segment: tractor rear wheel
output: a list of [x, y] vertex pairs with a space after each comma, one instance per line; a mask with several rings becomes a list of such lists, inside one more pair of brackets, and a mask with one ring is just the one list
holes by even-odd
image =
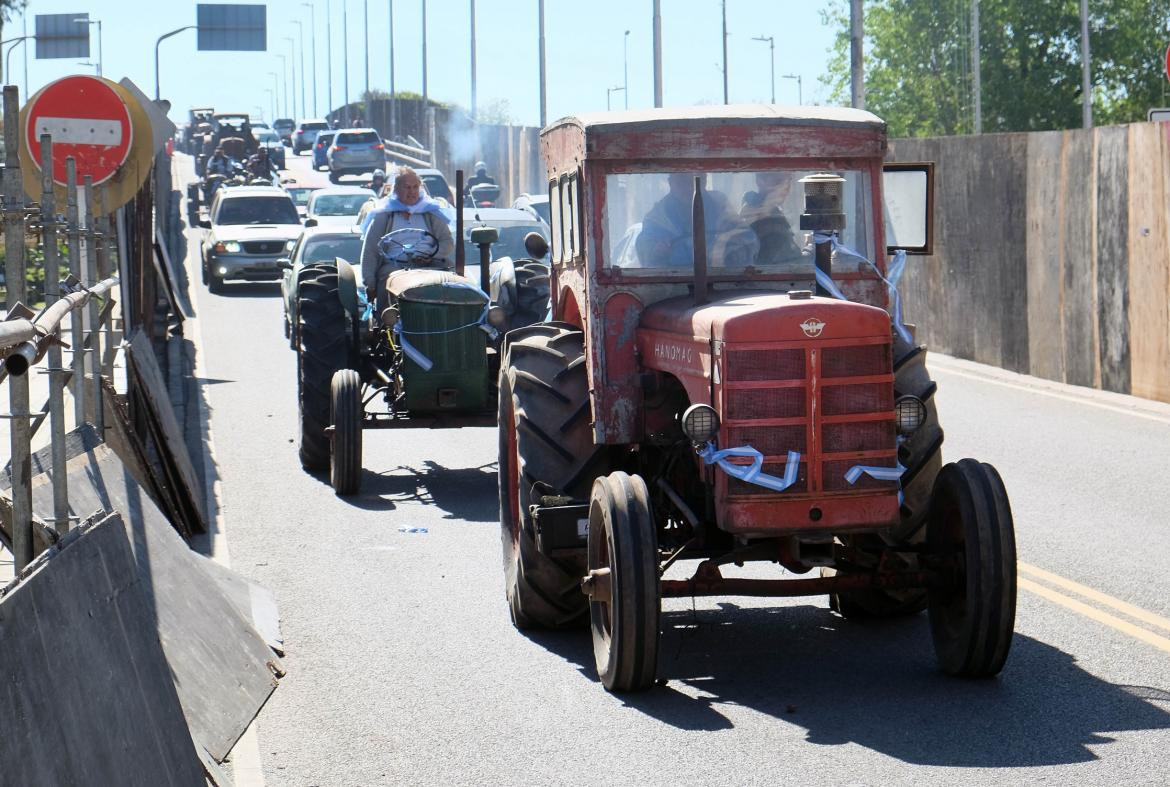
[[511, 330], [544, 321], [548, 313], [550, 293], [550, 274], [549, 267], [539, 262], [528, 262], [514, 267], [517, 301], [516, 309], [510, 320], [509, 329]]
[[976, 678], [992, 677], [1002, 671], [1013, 637], [1017, 585], [1014, 525], [1008, 497], [1000, 476], [991, 465], [967, 459], [943, 466], [936, 480], [927, 527], [927, 541], [934, 555], [957, 562], [954, 584], [929, 591], [929, 616], [936, 655], [943, 671], [956, 676]]
[[333, 430], [330, 448], [330, 482], [338, 496], [352, 495], [359, 490], [362, 467], [362, 433], [363, 411], [361, 393], [361, 379], [357, 372], [351, 369], [343, 369], [334, 373], [331, 384], [331, 423]]
[[600, 679], [608, 690], [618, 692], [639, 691], [650, 687], [655, 680], [659, 630], [660, 606], [656, 531], [645, 483], [640, 476], [615, 472], [594, 480], [590, 503], [587, 560], [590, 590], [590, 614], [595, 660]]
[[339, 296], [337, 269], [331, 265], [320, 265], [312, 275], [302, 279], [298, 289], [298, 334], [300, 447], [299, 454], [302, 465], [308, 471], [328, 470], [330, 454], [329, 444], [325, 430], [330, 421], [331, 383], [334, 373], [341, 369], [351, 367], [351, 343], [348, 337], [345, 312]]
[[593, 443], [582, 333], [571, 326], [555, 323], [529, 326], [511, 334], [499, 375], [499, 486], [502, 546], [506, 593], [513, 622], [517, 628], [545, 627], [554, 628], [584, 624], [588, 605], [580, 587], [585, 561], [554, 559], [538, 551], [529, 505], [540, 503], [543, 496], [556, 495], [586, 501], [594, 478], [605, 473], [605, 450]]
[[[929, 508], [934, 481], [942, 465], [941, 452], [943, 432], [940, 426], [934, 396], [937, 387], [926, 368], [926, 347], [905, 341], [895, 333], [894, 348], [894, 399], [909, 395], [917, 397], [925, 405], [926, 417], [921, 426], [899, 446], [899, 461], [905, 469], [901, 479], [902, 492], [901, 521], [892, 534], [895, 540], [919, 545], [924, 539], [923, 529]], [[846, 618], [866, 619], [899, 617], [915, 614], [926, 608], [926, 591], [921, 589], [889, 590], [876, 589], [864, 591], [852, 591], [830, 595], [830, 607]], [[831, 575], [832, 570], [825, 570], [822, 575]]]

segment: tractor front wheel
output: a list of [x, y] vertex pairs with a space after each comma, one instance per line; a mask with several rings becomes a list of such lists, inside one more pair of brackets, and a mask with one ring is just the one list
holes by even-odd
[[659, 632], [660, 604], [656, 532], [645, 483], [640, 476], [615, 472], [594, 481], [590, 503], [587, 557], [587, 579], [593, 645], [597, 671], [605, 689], [616, 692], [640, 691], [649, 688], [655, 680]]
[[929, 591], [928, 610], [936, 655], [943, 672], [960, 677], [985, 678], [998, 674], [1004, 666], [1012, 640], [1016, 602], [1016, 557], [1013, 520], [1008, 497], [999, 475], [991, 465], [967, 459], [943, 466], [935, 482], [927, 527], [927, 541], [931, 553], [943, 561], [951, 561], [953, 583]]
[[361, 395], [361, 379], [357, 372], [351, 369], [342, 369], [333, 374], [331, 386], [331, 423], [333, 430], [331, 444], [330, 467], [330, 482], [338, 496], [354, 495], [359, 489], [362, 466], [362, 433], [363, 411]]

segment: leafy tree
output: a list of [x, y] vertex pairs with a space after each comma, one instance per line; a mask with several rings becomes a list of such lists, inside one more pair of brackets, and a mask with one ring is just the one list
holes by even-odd
[[[973, 81], [971, 71], [971, 0], [872, 0], [865, 5], [866, 107], [886, 119], [894, 136], [952, 135], [973, 132]], [[1079, 0], [980, 0], [980, 41], [983, 131], [1051, 130], [1082, 125]], [[1170, 0], [1093, 0], [1090, 17], [1094, 123], [1125, 122], [1144, 119], [1147, 108], [1164, 103], [1166, 81], [1161, 64], [1163, 43], [1156, 32], [1170, 28]], [[847, 104], [849, 92], [849, 30], [847, 2], [837, 0], [822, 16], [839, 30], [831, 55], [829, 74], [821, 79], [833, 89], [833, 99]]]

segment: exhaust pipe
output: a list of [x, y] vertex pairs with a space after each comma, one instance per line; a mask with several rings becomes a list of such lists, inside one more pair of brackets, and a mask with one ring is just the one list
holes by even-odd
[[702, 305], [707, 302], [707, 256], [705, 238], [705, 217], [702, 196], [702, 176], [695, 176], [694, 181], [694, 192], [692, 206], [693, 240], [694, 261], [693, 266], [693, 288], [694, 302], [696, 306]]
[[464, 184], [464, 172], [459, 168], [456, 172], [456, 201], [455, 205], [456, 215], [456, 252], [455, 271], [460, 277], [465, 275], [466, 254], [464, 246], [464, 221], [462, 199]]

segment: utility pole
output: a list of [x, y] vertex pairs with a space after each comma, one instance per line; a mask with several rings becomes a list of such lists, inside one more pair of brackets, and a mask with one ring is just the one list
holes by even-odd
[[545, 0], [538, 0], [539, 53], [539, 89], [540, 111], [540, 125], [542, 129], [547, 124], [546, 111], [546, 60], [545, 37]]
[[470, 0], [470, 110], [472, 119], [476, 118], [476, 17], [475, 0]]
[[728, 44], [727, 21], [726, 12], [726, 0], [722, 0], [722, 42], [723, 64], [723, 102], [726, 106], [729, 102], [728, 79], [728, 54], [727, 50]]
[[982, 134], [981, 83], [980, 21], [979, 8], [979, 0], [972, 0], [971, 24], [972, 34], [972, 59], [971, 66], [973, 78], [974, 134]]
[[422, 14], [422, 84], [423, 102], [424, 112], [429, 106], [428, 88], [427, 75], [427, 4], [426, 0], [421, 0]]
[[316, 49], [315, 5], [311, 2], [304, 2], [300, 4], [309, 8], [311, 16], [310, 24], [312, 47], [312, 73], [314, 74], [313, 85], [313, 116], [320, 117], [317, 93], [318, 71], [317, 72]]
[[327, 30], [327, 101], [328, 103], [327, 116], [332, 113], [334, 109], [332, 95], [332, 47], [331, 24], [331, 0], [326, 0], [327, 8], [326, 16]]
[[862, 0], [851, 0], [850, 23], [850, 54], [851, 76], [851, 106], [860, 109], [865, 109], [864, 69], [863, 64], [863, 13]]
[[1091, 128], [1093, 124], [1092, 109], [1091, 58], [1088, 19], [1088, 0], [1081, 0], [1080, 4], [1081, 26], [1082, 81], [1083, 128]]
[[752, 40], [769, 43], [770, 55], [771, 73], [771, 102], [774, 106], [776, 102], [775, 93], [775, 76], [774, 53], [774, 36], [754, 36]]
[[653, 34], [653, 77], [654, 107], [663, 107], [663, 101], [661, 31], [661, 0], [653, 0], [653, 18], [652, 22]]
[[[369, 100], [370, 83], [369, 82], [369, 34], [368, 11], [368, 0], [363, 0], [363, 31], [364, 43], [365, 65], [364, 79], [366, 100]], [[367, 115], [369, 114], [367, 106]]]
[[623, 47], [623, 66], [624, 80], [623, 85], [625, 104], [625, 109], [629, 109], [629, 102], [628, 98], [629, 94], [628, 85], [628, 38], [631, 30], [624, 30]]

